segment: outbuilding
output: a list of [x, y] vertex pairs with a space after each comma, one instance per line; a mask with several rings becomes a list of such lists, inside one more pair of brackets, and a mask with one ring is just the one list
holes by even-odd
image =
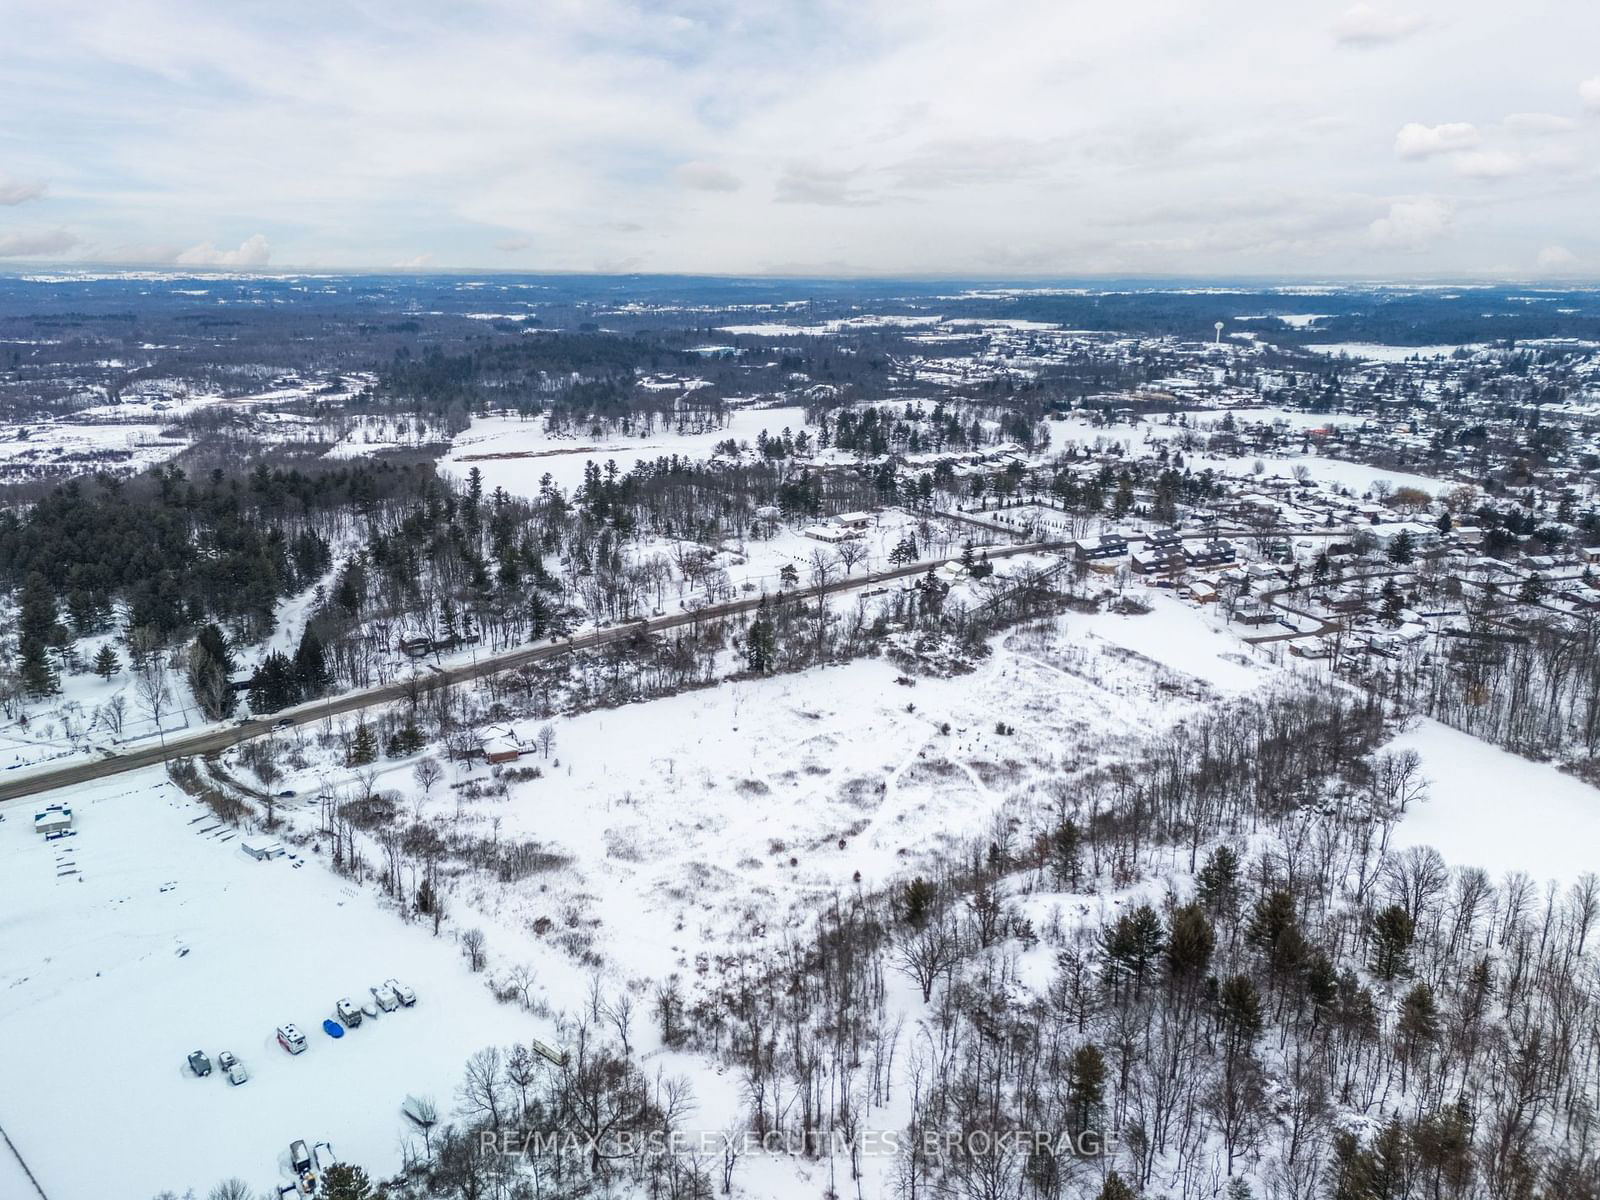
[[34, 820], [36, 832], [46, 835], [63, 833], [73, 829], [73, 813], [69, 806], [62, 804], [53, 804], [40, 811], [36, 812]]

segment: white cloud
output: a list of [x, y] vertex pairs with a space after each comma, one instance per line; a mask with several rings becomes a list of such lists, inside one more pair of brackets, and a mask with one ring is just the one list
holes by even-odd
[[875, 201], [854, 182], [861, 172], [792, 164], [785, 169], [776, 186], [776, 199], [779, 203], [806, 204], [833, 207], [851, 207], [871, 204]]
[[1386, 215], [1373, 221], [1369, 227], [1369, 237], [1374, 244], [1382, 248], [1412, 251], [1424, 249], [1449, 231], [1454, 217], [1453, 205], [1443, 198], [1425, 196], [1406, 198], [1392, 202]]
[[411, 258], [392, 264], [394, 269], [404, 271], [426, 271], [436, 265], [435, 255], [429, 253], [423, 253]]
[[1506, 117], [1503, 123], [1508, 131], [1518, 136], [1530, 137], [1571, 133], [1578, 129], [1578, 122], [1568, 117], [1545, 113], [1515, 113]]
[[1535, 263], [1539, 270], [1561, 272], [1573, 268], [1577, 262], [1576, 256], [1563, 245], [1549, 245], [1540, 250]]
[[15, 206], [40, 197], [45, 191], [44, 184], [40, 182], [11, 178], [0, 174], [0, 206]]
[[1600, 111], [1600, 76], [1596, 76], [1583, 81], [1579, 86], [1579, 94], [1586, 108], [1595, 111]]
[[1477, 127], [1470, 123], [1447, 123], [1431, 126], [1413, 122], [1403, 125], [1397, 134], [1394, 145], [1395, 154], [1402, 159], [1420, 159], [1471, 148], [1478, 144], [1480, 137]]
[[[1583, 112], [1570, 88], [1596, 73], [1600, 4], [1568, 4], [1558, 37], [1491, 0], [1339, 0], [1317, 11], [1278, 0], [1237, 0], [1225, 21], [1191, 0], [1088, 6], [1024, 0], [1002, 5], [696, 0], [687, 7], [615, 0], [534, 5], [488, 0], [456, 8], [399, 3], [380, 31], [319, 0], [280, 0], [270, 7], [175, 0], [118, 5], [79, 0], [4, 0], [0, 8], [26, 17], [29, 117], [4, 139], [5, 171], [52, 182], [34, 227], [71, 222], [76, 255], [237, 266], [262, 257], [329, 268], [383, 267], [427, 247], [440, 266], [743, 272], [785, 267], [857, 273], [1190, 273], [1473, 272], [1490, 263], [1528, 263], [1540, 244], [1589, 245], [1593, 191], [1578, 172], [1557, 181], [1557, 167], [1600, 163], [1600, 119], [1561, 124]], [[1446, 181], [1462, 189], [1460, 236], [1424, 238], [1426, 209], [1390, 207]], [[1475, 152], [1515, 155], [1529, 183], [1493, 188], [1456, 170], [1494, 178], [1498, 160], [1465, 158]], [[293, 146], [293, 170], [259, 153], [261, 144]], [[1418, 163], [1435, 164], [1439, 181], [1417, 182]], [[231, 241], [261, 229], [259, 250]], [[1255, 214], [1238, 204], [1275, 198]]]
[[220, 249], [211, 243], [203, 243], [184, 251], [177, 256], [176, 261], [179, 265], [225, 267], [257, 267], [269, 265], [272, 251], [265, 236], [258, 233], [245, 240], [238, 248], [230, 250]]
[[1527, 169], [1528, 163], [1517, 155], [1501, 150], [1483, 150], [1459, 155], [1453, 164], [1457, 173], [1465, 178], [1484, 179], [1501, 179], [1521, 174]]
[[1421, 29], [1426, 22], [1422, 17], [1383, 9], [1367, 3], [1359, 3], [1345, 10], [1334, 23], [1334, 33], [1337, 40], [1343, 44], [1359, 46], [1375, 46], [1398, 41]]
[[80, 244], [80, 239], [75, 235], [64, 230], [22, 231], [0, 234], [0, 258], [38, 256], [66, 253]]
[[693, 190], [713, 192], [736, 192], [742, 187], [742, 180], [731, 171], [710, 163], [696, 161], [683, 164], [673, 173], [680, 186]]

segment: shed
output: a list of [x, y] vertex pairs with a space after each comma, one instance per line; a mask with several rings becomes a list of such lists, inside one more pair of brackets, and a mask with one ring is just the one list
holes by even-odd
[[65, 832], [73, 828], [73, 816], [71, 808], [63, 804], [53, 804], [36, 813], [34, 819], [36, 832], [47, 835]]
[[275, 839], [265, 837], [241, 838], [240, 846], [243, 851], [255, 859], [263, 861], [278, 857], [284, 856], [286, 852], [280, 842]]

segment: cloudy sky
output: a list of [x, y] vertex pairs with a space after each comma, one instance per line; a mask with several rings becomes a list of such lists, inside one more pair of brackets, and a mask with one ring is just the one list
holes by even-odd
[[66, 261], [204, 266], [1060, 276], [1082, 273], [1600, 276], [1600, 5], [1588, 0], [1338, 0], [1133, 0], [706, 0], [682, 4], [600, 0], [202, 0], [7, 0], [0, 66], [0, 268]]

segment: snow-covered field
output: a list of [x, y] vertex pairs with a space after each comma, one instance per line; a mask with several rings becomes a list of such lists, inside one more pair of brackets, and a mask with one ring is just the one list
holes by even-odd
[[176, 456], [190, 444], [186, 437], [162, 437], [162, 424], [100, 424], [51, 421], [33, 424], [0, 426], [0, 477], [11, 479], [72, 474], [91, 474], [97, 471], [130, 472], [145, 470]]
[[1308, 344], [1302, 348], [1308, 351], [1332, 357], [1343, 356], [1355, 359], [1383, 362], [1403, 362], [1413, 358], [1428, 359], [1452, 356], [1458, 349], [1474, 350], [1477, 346], [1452, 344], [1417, 346], [1401, 346], [1372, 343], [1329, 343], [1325, 344]]
[[1600, 871], [1600, 791], [1548, 764], [1535, 763], [1431, 719], [1423, 718], [1392, 742], [1393, 749], [1414, 749], [1421, 755], [1423, 772], [1430, 780], [1429, 797], [1411, 810], [1395, 832], [1396, 846], [1431, 844], [1453, 865], [1484, 867], [1495, 879], [1507, 871], [1523, 871], [1540, 883], [1553, 879], [1565, 885], [1587, 872]]
[[[152, 770], [72, 790], [77, 836], [48, 843], [32, 830], [32, 801], [7, 804], [0, 825], [0, 1029], [0, 1120], [50, 1197], [148, 1197], [165, 1188], [203, 1190], [234, 1174], [263, 1191], [276, 1182], [290, 1140], [330, 1140], [342, 1156], [383, 1169], [397, 1167], [407, 1125], [398, 1108], [407, 1094], [431, 1094], [446, 1109], [465, 1058], [484, 1044], [550, 1034], [541, 1021], [495, 1002], [462, 960], [454, 943], [379, 907], [371, 889], [358, 889], [326, 870], [315, 855], [303, 869], [284, 859], [258, 863], [221, 835], [209, 814]], [[368, 987], [395, 975], [418, 990], [419, 1002], [331, 1040], [319, 1027], [340, 997], [369, 998]], [[195, 1079], [184, 1063], [194, 1049], [236, 1052], [252, 1074], [248, 1083], [232, 1087], [217, 1073]], [[274, 1030], [282, 1022], [297, 1022], [309, 1041], [307, 1052], [291, 1057], [275, 1043]], [[9, 1188], [0, 1164], [0, 1190], [7, 1198], [26, 1194]]]
[[552, 437], [538, 418], [494, 417], [475, 420], [468, 431], [456, 437], [450, 452], [440, 462], [443, 470], [463, 478], [472, 467], [480, 469], [487, 493], [501, 487], [514, 495], [537, 496], [543, 476], [548, 473], [557, 486], [570, 491], [582, 484], [586, 463], [615, 461], [620, 472], [628, 470], [639, 460], [674, 455], [707, 458], [717, 444], [730, 438], [753, 445], [762, 429], [775, 436], [787, 427], [796, 435], [806, 426], [804, 408], [745, 408], [734, 409], [726, 426], [701, 433], [678, 434], [669, 428], [644, 437], [616, 435], [591, 437], [584, 433]]

